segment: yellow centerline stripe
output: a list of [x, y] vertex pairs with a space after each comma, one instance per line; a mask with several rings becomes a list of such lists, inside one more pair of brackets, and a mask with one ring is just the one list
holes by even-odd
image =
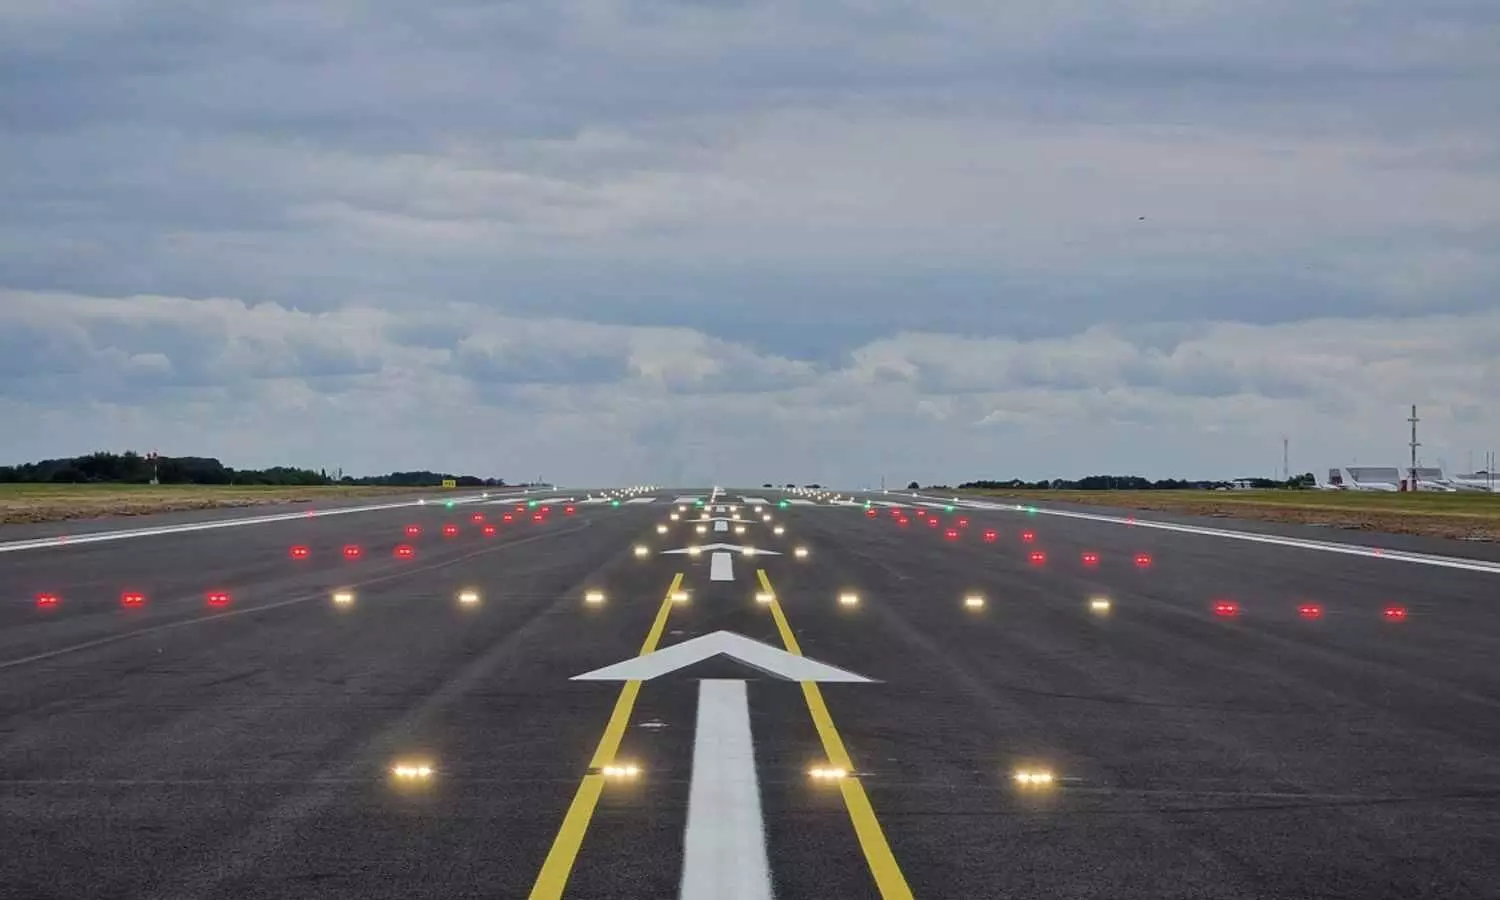
[[[850, 773], [840, 780], [841, 793], [869, 868], [883, 900], [912, 900], [913, 894], [892, 852], [860, 780], [853, 773], [854, 767], [816, 682], [804, 681], [801, 685], [806, 702], [829, 763]], [[763, 591], [772, 597], [770, 604], [773, 617], [787, 651], [800, 656], [802, 652], [765, 570], [757, 569], [757, 575]]]
[[[597, 770], [613, 763], [641, 687], [640, 680], [631, 680], [624, 683], [606, 727], [590, 763], [591, 772], [583, 777], [530, 893], [530, 900], [559, 900], [562, 896], [604, 786], [604, 777]], [[677, 592], [683, 579], [683, 573], [676, 573], [638, 655], [643, 656], [654, 651], [663, 633], [673, 605], [672, 595]]]

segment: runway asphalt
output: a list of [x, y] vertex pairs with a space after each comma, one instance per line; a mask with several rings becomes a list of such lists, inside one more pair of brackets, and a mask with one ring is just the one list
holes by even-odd
[[[0, 553], [0, 897], [677, 898], [690, 865], [720, 876], [721, 896], [795, 898], [1496, 898], [1500, 883], [1500, 575], [997, 509], [928, 510], [940, 523], [824, 503], [767, 507], [768, 524], [735, 496], [783, 499], [783, 491], [733, 490], [722, 533], [669, 501], [708, 489], [658, 491], [652, 503], [554, 504], [541, 523], [511, 500], [366, 512]], [[874, 680], [806, 686], [720, 656], [642, 682], [580, 681], [571, 677], [723, 630]], [[742, 767], [730, 735], [710, 745], [702, 679], [746, 681], [753, 754]], [[660, 552], [715, 541], [781, 554], [730, 552], [734, 580], [711, 581], [712, 556]], [[751, 853], [722, 852], [747, 836], [766, 851], [767, 884], [758, 883]], [[717, 780], [693, 783], [695, 752]], [[838, 768], [849, 754], [843, 777], [812, 778], [809, 770]], [[1050, 773], [1051, 782], [1021, 784], [1017, 772]], [[141, 593], [140, 608], [122, 607], [122, 592]]]

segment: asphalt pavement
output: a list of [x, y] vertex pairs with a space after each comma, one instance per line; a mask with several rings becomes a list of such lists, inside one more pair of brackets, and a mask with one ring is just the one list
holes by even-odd
[[[777, 491], [680, 489], [598, 503], [579, 490], [520, 500], [413, 506], [0, 553], [0, 897], [677, 898], [687, 883], [719, 883], [715, 898], [1497, 898], [1500, 882], [1500, 574], [986, 508], [865, 509]], [[736, 647], [734, 634], [761, 643], [742, 661], [692, 648]], [[834, 666], [823, 683], [782, 677], [811, 660]], [[648, 678], [638, 666], [671, 657], [673, 670]]]

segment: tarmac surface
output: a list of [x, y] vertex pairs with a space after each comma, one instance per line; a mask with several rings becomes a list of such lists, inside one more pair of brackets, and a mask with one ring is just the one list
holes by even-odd
[[[1005, 510], [911, 507], [904, 514], [771, 490], [678, 489], [587, 503], [585, 491], [435, 504], [5, 551], [6, 542], [34, 536], [0, 528], [0, 895], [35, 898], [241, 898], [680, 897], [688, 864], [720, 876], [721, 896], [796, 898], [1497, 898], [1500, 879], [1500, 574]], [[644, 681], [576, 681], [573, 676], [726, 631], [872, 680], [801, 684], [721, 655]], [[706, 689], [743, 680], [754, 752], [746, 761], [710, 736]], [[713, 847], [764, 845], [766, 877]], [[729, 544], [729, 581], [713, 551], [664, 553], [716, 542]]]

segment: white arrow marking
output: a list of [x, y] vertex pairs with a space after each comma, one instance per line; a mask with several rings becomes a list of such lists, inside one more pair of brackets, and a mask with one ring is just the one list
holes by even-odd
[[705, 680], [700, 682], [688, 813], [684, 841], [684, 865], [679, 897], [688, 900], [771, 900], [772, 890], [764, 834], [746, 685], [742, 680]]
[[710, 568], [710, 581], [734, 581], [734, 576], [731, 553], [724, 551], [717, 551], [712, 554]]
[[656, 651], [575, 676], [571, 680], [621, 681], [654, 679], [718, 655], [725, 655], [769, 675], [792, 681], [814, 681], [848, 683], [869, 683], [874, 680], [803, 656], [799, 656], [729, 631], [716, 631]]
[[[720, 550], [740, 552], [750, 548], [739, 545], [718, 542], [699, 546], [695, 549], [701, 552], [708, 552]], [[660, 551], [663, 554], [688, 554], [695, 548], [676, 548]], [[777, 551], [772, 551], [760, 548], [754, 548], [756, 555], [782, 555]]]

